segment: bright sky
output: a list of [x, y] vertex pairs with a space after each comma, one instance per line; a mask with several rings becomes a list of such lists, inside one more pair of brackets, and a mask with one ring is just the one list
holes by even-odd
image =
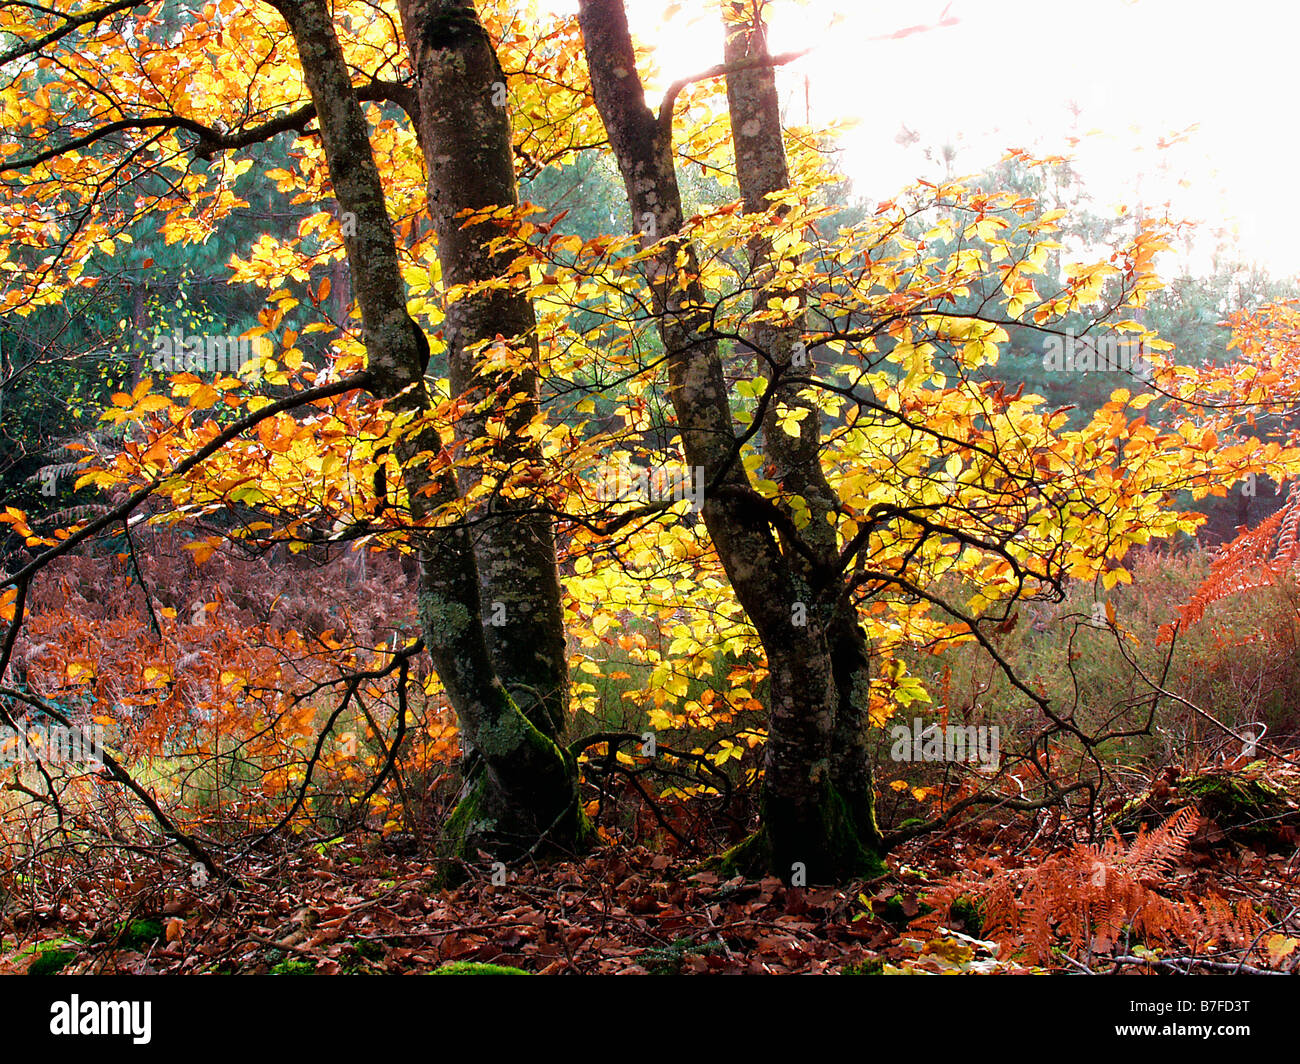
[[[1188, 264], [1202, 269], [1219, 229], [1243, 259], [1259, 261], [1277, 276], [1300, 276], [1300, 212], [1292, 208], [1290, 192], [1300, 177], [1291, 117], [1297, 82], [1300, 6], [1277, 0], [1238, 0], [1230, 6], [1195, 0], [984, 0], [810, 0], [801, 7], [779, 2], [771, 9], [770, 46], [774, 52], [815, 49], [780, 74], [791, 122], [804, 122], [806, 101], [814, 122], [852, 118], [860, 123], [845, 139], [843, 165], [861, 196], [887, 199], [914, 178], [943, 172], [921, 150], [951, 144], [957, 151], [954, 174], [975, 173], [1011, 147], [1073, 156], [1099, 211], [1142, 202], [1150, 213], [1168, 200], [1173, 216], [1201, 221], [1204, 230]], [[667, 80], [700, 71], [721, 60], [721, 29], [693, 3], [628, 0], [633, 30], [653, 46]], [[942, 20], [957, 24], [893, 38], [897, 31]], [[897, 142], [905, 127], [921, 138], [909, 147]], [[556, 0], [547, 7], [575, 10], [575, 0]], [[1179, 141], [1163, 151], [1157, 145], [1172, 138]], [[664, 11], [683, 9], [665, 24]]]

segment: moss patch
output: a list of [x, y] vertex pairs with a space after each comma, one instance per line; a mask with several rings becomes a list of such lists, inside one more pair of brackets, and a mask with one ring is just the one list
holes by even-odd
[[1277, 820], [1296, 809], [1288, 800], [1285, 790], [1270, 783], [1248, 767], [1236, 773], [1208, 773], [1179, 779], [1176, 784], [1179, 794], [1195, 800], [1199, 811], [1223, 829], [1237, 829], [1246, 835], [1271, 835], [1277, 826]]
[[288, 958], [276, 964], [271, 969], [271, 973], [275, 975], [310, 975], [315, 973], [315, 966], [310, 961], [299, 958]]
[[518, 968], [493, 964], [461, 961], [455, 961], [444, 965], [428, 973], [432, 975], [528, 975], [528, 972]]
[[164, 929], [160, 921], [153, 919], [137, 919], [124, 924], [120, 922], [114, 926], [112, 934], [120, 947], [137, 950], [144, 950], [164, 940]]
[[873, 908], [874, 914], [880, 919], [900, 929], [906, 929], [912, 920], [933, 911], [933, 906], [899, 894], [894, 894], [883, 902], [876, 902]]
[[983, 909], [979, 902], [968, 896], [963, 895], [954, 900], [949, 911], [950, 920], [959, 922], [964, 933], [972, 937], [980, 937], [983, 931], [984, 921], [984, 914]]
[[1127, 802], [1113, 818], [1112, 826], [1125, 833], [1135, 831], [1144, 824], [1150, 827], [1165, 821], [1180, 809], [1193, 804], [1200, 815], [1213, 822], [1216, 827], [1245, 839], [1285, 841], [1283, 829], [1286, 824], [1300, 822], [1300, 793], [1290, 793], [1286, 784], [1291, 779], [1260, 761], [1234, 770], [1211, 770], [1171, 780]]
[[[525, 854], [536, 856], [567, 855], [585, 850], [597, 837], [581, 807], [577, 787], [576, 765], [570, 756], [535, 729], [529, 727], [532, 736], [549, 747], [548, 754], [557, 757], [556, 769], [564, 773], [563, 783], [553, 779], [544, 781], [545, 789], [557, 797], [562, 785], [568, 790], [566, 807], [558, 813], [549, 814], [537, 805], [510, 801], [493, 787], [487, 774], [483, 774], [468, 795], [459, 802], [444, 826], [437, 847], [438, 855], [448, 861], [436, 882], [441, 886], [452, 886], [468, 877], [462, 862], [474, 862], [480, 849], [506, 862]], [[540, 844], [538, 838], [541, 831], [546, 833]]]
[[[771, 872], [790, 884], [795, 861], [804, 865], [807, 884], [845, 882], [860, 878], [871, 878], [887, 872], [882, 856], [863, 842], [854, 826], [846, 802], [828, 782], [823, 800], [817, 803], [820, 819], [815, 832], [797, 830], [773, 803], [764, 801], [763, 825], [757, 832], [705, 864], [725, 875], [760, 876]], [[773, 838], [786, 839], [786, 853], [776, 853]]]
[[76, 953], [58, 948], [40, 951], [27, 970], [28, 975], [56, 975], [76, 959]]

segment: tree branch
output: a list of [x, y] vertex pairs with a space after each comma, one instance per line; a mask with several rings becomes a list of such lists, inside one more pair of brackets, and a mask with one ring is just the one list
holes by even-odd
[[[176, 115], [154, 118], [132, 118], [115, 121], [56, 147], [0, 164], [0, 173], [28, 169], [72, 151], [77, 151], [117, 133], [133, 129], [182, 129], [195, 134], [198, 139], [192, 149], [198, 157], [207, 160], [219, 151], [240, 149], [290, 131], [302, 134], [317, 114], [315, 104], [307, 104], [255, 126], [225, 132], [188, 118]], [[401, 106], [418, 128], [419, 120], [419, 101], [411, 87], [395, 82], [375, 80], [353, 88], [356, 98], [363, 102], [391, 102]]]
[[783, 53], [773, 56], [765, 55], [750, 57], [730, 63], [719, 64], [700, 73], [680, 79], [670, 85], [659, 107], [657, 120], [661, 130], [667, 130], [671, 125], [674, 105], [677, 97], [684, 88], [696, 82], [746, 70], [764, 67], [773, 67], [787, 64], [808, 54], [811, 48], [798, 51]]
[[0, 54], [0, 66], [36, 52], [85, 25], [95, 25], [104, 19], [122, 11], [137, 7], [149, 6], [141, 0], [115, 0], [115, 2], [78, 16], [67, 18], [63, 25], [41, 37], [17, 46], [10, 50]]
[[295, 393], [267, 405], [228, 426], [209, 442], [166, 474], [157, 476], [118, 505], [42, 554], [16, 573], [0, 582], [0, 587], [21, 586], [38, 570], [104, 528], [123, 520], [165, 481], [187, 473], [245, 431], [274, 414], [323, 398], [366, 387], [371, 380], [368, 370], [333, 383]]

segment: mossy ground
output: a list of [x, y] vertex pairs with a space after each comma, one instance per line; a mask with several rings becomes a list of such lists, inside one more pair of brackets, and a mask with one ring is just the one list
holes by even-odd
[[1143, 825], [1152, 827], [1166, 820], [1181, 808], [1194, 804], [1198, 812], [1222, 831], [1232, 833], [1239, 838], [1266, 841], [1276, 838], [1285, 841], [1285, 824], [1300, 823], [1300, 787], [1287, 787], [1293, 776], [1270, 778], [1263, 762], [1256, 762], [1237, 769], [1212, 769], [1180, 777], [1161, 790], [1153, 789], [1128, 801], [1110, 821], [1120, 832], [1133, 832]]
[[527, 971], [514, 967], [483, 963], [460, 961], [455, 961], [444, 965], [430, 972], [433, 975], [529, 975]]
[[76, 953], [68, 950], [54, 948], [39, 951], [27, 970], [27, 974], [34, 975], [56, 975], [76, 959]]
[[164, 927], [159, 920], [150, 918], [141, 918], [116, 923], [109, 934], [110, 939], [114, 939], [119, 948], [143, 951], [165, 939]]
[[1176, 784], [1179, 794], [1195, 800], [1199, 811], [1225, 830], [1235, 829], [1245, 836], [1271, 835], [1276, 829], [1278, 821], [1288, 813], [1296, 811], [1285, 790], [1250, 772], [1248, 767], [1239, 773], [1208, 773], [1179, 779]]

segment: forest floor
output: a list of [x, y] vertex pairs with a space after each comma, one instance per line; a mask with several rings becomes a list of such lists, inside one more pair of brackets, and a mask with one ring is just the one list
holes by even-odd
[[[889, 856], [887, 875], [842, 887], [787, 887], [776, 879], [727, 878], [701, 867], [699, 856], [673, 856], [645, 845], [605, 845], [580, 858], [511, 869], [502, 885], [480, 875], [452, 890], [438, 885], [440, 868], [409, 852], [409, 839], [384, 840], [362, 833], [243, 866], [237, 883], [193, 888], [183, 879], [92, 880], [63, 892], [56, 905], [23, 913], [10, 906], [0, 944], [0, 973], [59, 970], [68, 973], [423, 973], [454, 962], [502, 965], [537, 973], [867, 973], [1200, 970], [1287, 971], [1300, 966], [1300, 835], [1294, 798], [1300, 775], [1292, 765], [1258, 763], [1235, 778], [1267, 779], [1284, 804], [1265, 831], [1195, 817], [1195, 832], [1170, 849], [1159, 878], [1139, 870], [1138, 904], [1173, 899], [1176, 906], [1218, 897], [1233, 911], [1256, 913], [1250, 943], [1170, 938], [1151, 950], [1128, 939], [1139, 925], [1131, 911], [1122, 934], [1097, 933], [1081, 945], [1062, 940], [1045, 956], [1035, 955], [1028, 926], [996, 927], [986, 939], [982, 909], [971, 904], [932, 914], [924, 900], [946, 884], [963, 884], [976, 897], [1000, 876], [1023, 887], [1056, 856], [1081, 873], [1077, 904], [1093, 906], [1108, 873], [1117, 884], [1137, 844], [1097, 846], [1057, 814], [979, 819], [903, 845]], [[1154, 824], [1188, 803], [1188, 793], [1159, 785], [1129, 812]], [[1048, 929], [1064, 934], [1069, 914], [1056, 913]]]

